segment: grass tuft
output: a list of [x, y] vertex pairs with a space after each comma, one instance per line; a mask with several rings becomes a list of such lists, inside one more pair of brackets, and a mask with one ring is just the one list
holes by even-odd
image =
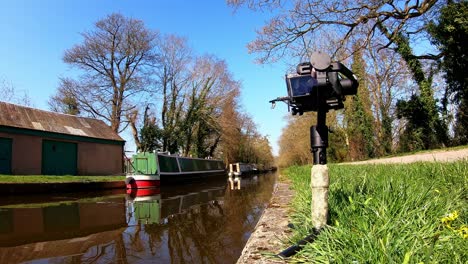
[[[291, 261], [315, 263], [462, 263], [468, 259], [467, 246], [468, 239], [468, 198], [467, 193], [468, 161], [451, 163], [421, 163], [398, 165], [329, 165], [330, 182], [328, 227], [323, 230], [315, 241], [306, 245]], [[312, 227], [310, 215], [311, 198], [310, 189], [310, 165], [301, 167], [290, 167], [285, 172], [291, 180], [296, 193], [293, 205], [295, 212], [292, 218], [293, 224], [297, 227], [292, 240], [296, 242], [309, 234]]]

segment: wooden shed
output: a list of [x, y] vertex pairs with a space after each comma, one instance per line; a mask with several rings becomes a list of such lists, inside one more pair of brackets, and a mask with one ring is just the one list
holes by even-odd
[[114, 175], [123, 173], [124, 140], [101, 120], [57, 113], [6, 103], [0, 101], [0, 174], [31, 175]]

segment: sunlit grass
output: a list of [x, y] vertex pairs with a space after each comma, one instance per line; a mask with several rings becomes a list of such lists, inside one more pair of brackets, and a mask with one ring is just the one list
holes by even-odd
[[[330, 188], [329, 205], [330, 209], [329, 226], [323, 230], [315, 241], [306, 245], [300, 253], [293, 257], [292, 261], [310, 263], [464, 263], [468, 258], [467, 246], [468, 242], [468, 189], [468, 161], [461, 161], [453, 163], [420, 163], [400, 165], [330, 165]], [[312, 226], [310, 216], [310, 166], [288, 168], [285, 172], [289, 177], [296, 192], [293, 206], [296, 211], [292, 217], [295, 228], [294, 242], [308, 235]]]
[[120, 181], [124, 181], [126, 176], [75, 176], [67, 175], [63, 176], [45, 175], [0, 175], [0, 184], [3, 183], [51, 183], [74, 182], [99, 182]]

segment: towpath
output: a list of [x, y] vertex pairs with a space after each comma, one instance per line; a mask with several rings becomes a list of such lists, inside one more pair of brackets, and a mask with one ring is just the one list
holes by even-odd
[[287, 243], [291, 231], [288, 226], [290, 209], [289, 205], [293, 197], [294, 193], [289, 187], [289, 183], [282, 178], [277, 184], [271, 200], [268, 206], [265, 210], [256, 226], [254, 231], [248, 241], [242, 252], [241, 256], [236, 263], [241, 264], [247, 264], [256, 263], [260, 264], [275, 263], [284, 263], [286, 262], [272, 255], [279, 253]]
[[400, 164], [404, 163], [423, 162], [451, 162], [464, 159], [467, 160], [468, 158], [468, 147], [463, 149], [453, 150], [439, 150], [403, 156], [386, 158], [377, 159], [362, 161], [346, 163], [341, 164], [351, 164], [355, 165], [364, 164], [385, 164], [396, 163]]

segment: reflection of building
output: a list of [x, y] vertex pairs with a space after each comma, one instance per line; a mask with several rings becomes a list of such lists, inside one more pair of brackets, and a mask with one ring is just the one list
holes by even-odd
[[35, 174], [62, 175], [66, 174], [75, 175], [107, 175], [123, 173], [123, 149], [124, 141], [108, 126], [102, 121], [94, 119], [56, 113], [0, 102], [0, 174]]
[[32, 205], [27, 208], [0, 208], [0, 263], [14, 263], [37, 259], [85, 253], [88, 248], [115, 240], [124, 230], [127, 225], [125, 217], [125, 207], [122, 196], [119, 197], [106, 199], [106, 203], [86, 202], [72, 202], [52, 204], [41, 204], [36, 207]]
[[[65, 239], [31, 243], [23, 245], [11, 247], [0, 247], [0, 263], [19, 263], [36, 260], [63, 257], [68, 257], [72, 258], [76, 257], [80, 261], [83, 255], [85, 255], [87, 251], [96, 251], [100, 245], [105, 245], [121, 239], [122, 234], [125, 230], [125, 228], [119, 228], [113, 230], [96, 233], [74, 239]], [[101, 257], [108, 257], [104, 255]], [[79, 261], [75, 263], [82, 263]]]

